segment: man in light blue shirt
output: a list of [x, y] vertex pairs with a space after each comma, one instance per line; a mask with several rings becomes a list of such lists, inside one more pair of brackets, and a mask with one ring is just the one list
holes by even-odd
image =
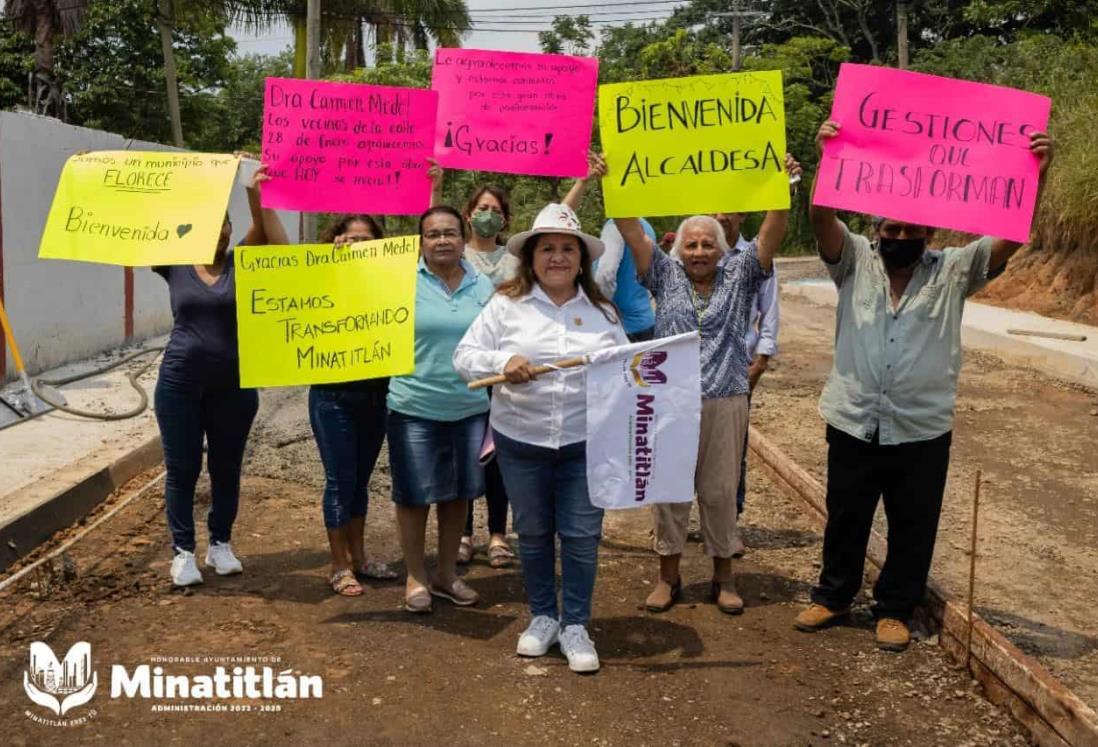
[[[885, 651], [903, 651], [910, 643], [909, 619], [925, 594], [948, 471], [957, 382], [961, 363], [961, 322], [965, 300], [1001, 273], [1021, 243], [986, 236], [961, 247], [932, 250], [926, 246], [935, 228], [885, 216], [873, 220], [873, 240], [852, 233], [831, 208], [812, 204], [810, 218], [819, 253], [838, 290], [834, 363], [820, 400], [828, 444], [827, 515], [820, 577], [811, 594], [813, 604], [796, 616], [795, 628], [807, 632], [823, 629], [847, 614], [862, 582], [865, 554], [876, 508], [883, 497], [888, 526], [887, 556], [873, 592], [877, 647]], [[1040, 172], [1039, 195], [1052, 155], [1052, 142], [1044, 132], [1029, 133], [1029, 149]], [[822, 156], [824, 142], [838, 134], [840, 124], [829, 120], [819, 130], [816, 142]]]

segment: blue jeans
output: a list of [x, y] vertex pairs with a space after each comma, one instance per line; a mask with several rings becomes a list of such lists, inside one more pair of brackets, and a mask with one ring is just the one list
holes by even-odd
[[571, 444], [555, 450], [516, 441], [494, 431], [496, 453], [512, 508], [512, 524], [519, 538], [519, 550], [531, 614], [558, 618], [555, 561], [555, 540], [559, 535], [561, 548], [561, 613], [559, 618], [562, 625], [587, 625], [590, 619], [604, 511], [591, 505], [587, 486], [585, 442]]
[[347, 524], [351, 519], [367, 516], [368, 484], [385, 438], [387, 411], [385, 390], [319, 388], [314, 386], [309, 389], [309, 417], [324, 468], [326, 481], [323, 497], [323, 512], [326, 529], [337, 529]]
[[207, 518], [210, 542], [229, 542], [239, 503], [241, 467], [248, 435], [258, 408], [258, 396], [255, 390], [234, 388], [210, 389], [194, 385], [185, 385], [160, 378], [155, 389], [154, 407], [160, 430], [166, 471], [165, 492], [166, 516], [174, 547], [178, 551], [195, 552], [194, 491], [202, 466], [203, 435], [208, 446], [207, 463], [211, 485], [211, 505]]

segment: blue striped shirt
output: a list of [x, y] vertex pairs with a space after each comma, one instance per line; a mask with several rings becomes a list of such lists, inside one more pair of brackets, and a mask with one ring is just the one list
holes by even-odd
[[656, 299], [655, 337], [666, 337], [696, 330], [700, 332], [702, 391], [703, 400], [749, 394], [748, 369], [750, 361], [744, 341], [756, 295], [762, 283], [771, 274], [764, 271], [758, 260], [754, 244], [740, 252], [726, 254], [719, 262], [711, 296], [707, 307], [702, 312], [696, 307], [692, 284], [681, 263], [658, 250], [654, 251], [648, 271], [641, 280]]

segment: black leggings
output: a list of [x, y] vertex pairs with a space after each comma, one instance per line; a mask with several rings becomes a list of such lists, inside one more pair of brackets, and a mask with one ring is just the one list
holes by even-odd
[[[508, 500], [497, 458], [485, 465], [485, 498], [487, 503], [488, 521], [488, 530], [490, 534], [506, 534], [508, 507]], [[472, 536], [474, 524], [474, 511], [475, 501], [470, 501], [464, 536]]]

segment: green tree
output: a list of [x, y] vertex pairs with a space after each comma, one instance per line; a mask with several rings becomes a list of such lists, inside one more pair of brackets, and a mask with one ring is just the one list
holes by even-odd
[[[84, 126], [117, 132], [129, 137], [161, 142], [172, 142], [166, 101], [163, 59], [154, 8], [147, 0], [91, 0], [81, 31], [60, 43], [57, 52], [57, 67], [69, 99], [70, 121]], [[197, 14], [181, 22], [175, 31], [175, 51], [178, 61], [183, 121], [198, 130], [217, 118], [216, 92], [227, 83], [230, 56], [235, 49], [235, 42], [225, 34], [224, 22], [214, 16]]]
[[553, 54], [586, 55], [590, 52], [595, 35], [588, 16], [584, 15], [574, 16], [563, 15], [554, 17], [550, 31], [538, 32], [539, 44], [543, 52]]
[[[394, 59], [401, 59], [407, 47], [426, 50], [430, 39], [440, 46], [458, 46], [462, 35], [472, 27], [465, 0], [324, 0], [321, 7], [322, 37], [327, 51], [328, 69], [333, 71], [341, 66], [335, 62], [349, 44], [352, 48], [350, 55], [364, 63], [364, 55], [358, 54], [363, 45], [362, 24], [372, 27], [379, 46], [386, 44]], [[306, 72], [307, 0], [237, 0], [233, 6], [233, 18], [249, 28], [263, 30], [278, 22], [288, 22], [294, 31], [294, 77], [304, 77]]]
[[34, 42], [27, 35], [8, 24], [0, 24], [0, 109], [11, 109], [17, 106], [28, 106], [27, 90], [28, 76], [34, 69]]
[[212, 152], [230, 152], [241, 150], [258, 153], [261, 149], [265, 81], [267, 77], [290, 77], [292, 70], [292, 52], [288, 51], [275, 56], [253, 55], [232, 58], [228, 64], [225, 82], [216, 92], [209, 103], [209, 113], [202, 122], [188, 122], [191, 148]]

